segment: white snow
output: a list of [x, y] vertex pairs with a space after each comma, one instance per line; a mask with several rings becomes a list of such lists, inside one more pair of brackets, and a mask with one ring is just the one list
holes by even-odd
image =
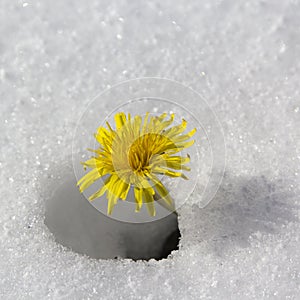
[[[0, 4], [0, 145], [0, 214], [0, 297], [4, 299], [298, 299], [300, 292], [300, 226], [299, 221], [300, 129], [300, 4], [298, 0], [284, 1], [219, 1], [108, 1], [18, 1], [2, 0]], [[190, 87], [202, 95], [217, 115], [222, 125], [226, 142], [226, 169], [222, 185], [208, 206], [202, 209], [198, 189], [179, 210], [179, 225], [182, 237], [179, 250], [166, 259], [158, 261], [96, 260], [76, 253], [58, 244], [44, 223], [45, 203], [62, 178], [65, 169], [71, 167], [72, 139], [77, 123], [90, 101], [100, 92], [124, 80], [151, 76], [172, 79]], [[201, 103], [187, 98], [180, 104], [199, 107]], [[103, 112], [108, 109], [103, 102]]]

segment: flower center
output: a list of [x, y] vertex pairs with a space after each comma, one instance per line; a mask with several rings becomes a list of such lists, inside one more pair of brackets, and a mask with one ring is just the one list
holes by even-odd
[[142, 172], [151, 171], [150, 167], [152, 159], [157, 156], [163, 154], [163, 149], [172, 141], [165, 136], [161, 134], [153, 133], [148, 133], [141, 136], [133, 142], [129, 149], [128, 154], [128, 162], [130, 166], [133, 171], [138, 173]]

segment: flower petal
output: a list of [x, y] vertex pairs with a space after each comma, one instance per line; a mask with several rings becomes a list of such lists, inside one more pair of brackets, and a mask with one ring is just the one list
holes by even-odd
[[156, 211], [155, 209], [153, 195], [151, 191], [147, 189], [143, 189], [143, 199], [147, 207], [148, 211], [151, 216], [155, 216], [156, 215]]
[[126, 122], [126, 117], [125, 113], [121, 112], [122, 113], [117, 113], [115, 116], [115, 120], [117, 129], [121, 129], [124, 125]]
[[[149, 177], [154, 184], [154, 186], [158, 193], [160, 197], [159, 199], [156, 195], [156, 200], [159, 201], [161, 197], [164, 201], [158, 202], [161, 204], [166, 208], [171, 211], [175, 211], [173, 210], [175, 209], [173, 200], [169, 194], [169, 193], [165, 187], [159, 179], [153, 174], [152, 173]], [[165, 203], [166, 205], [163, 204]]]
[[81, 178], [77, 183], [77, 184], [79, 187], [80, 192], [82, 192], [86, 189], [98, 179], [103, 176], [102, 175], [101, 172], [100, 173], [98, 169], [94, 169], [92, 170]]
[[112, 174], [111, 176], [108, 177], [105, 181], [102, 187], [96, 192], [89, 197], [90, 202], [91, 201], [102, 196], [108, 188], [108, 186], [111, 181], [114, 178]]
[[141, 208], [143, 203], [142, 194], [142, 189], [140, 189], [136, 187], [134, 189], [135, 200], [136, 202], [136, 207], [135, 211], [138, 212], [139, 212]]

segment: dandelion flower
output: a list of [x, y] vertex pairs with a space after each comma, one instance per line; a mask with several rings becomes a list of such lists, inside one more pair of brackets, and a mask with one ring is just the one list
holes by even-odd
[[155, 209], [154, 202], [161, 199], [160, 203], [167, 208], [172, 211], [174, 210], [174, 203], [168, 191], [161, 181], [160, 176], [179, 177], [185, 179], [189, 179], [181, 172], [191, 170], [186, 164], [191, 160], [188, 154], [186, 157], [179, 155], [182, 150], [191, 146], [195, 142], [191, 138], [194, 134], [196, 129], [184, 134], [187, 124], [183, 118], [181, 124], [175, 126], [171, 126], [176, 115], [171, 114], [169, 119], [167, 119], [167, 113], [158, 116], [150, 116], [148, 112], [144, 118], [138, 115], [133, 118], [129, 115], [122, 112], [115, 115], [116, 128], [114, 130], [106, 121], [107, 128], [103, 127], [98, 128], [95, 138], [100, 145], [97, 150], [87, 149], [95, 154], [93, 157], [82, 163], [85, 169], [89, 168], [93, 169], [78, 181], [79, 191], [82, 192], [100, 178], [104, 177], [102, 187], [88, 198], [92, 201], [106, 193], [108, 203], [107, 214], [111, 214], [114, 206], [119, 199], [126, 200], [130, 188], [134, 188], [134, 193], [137, 213], [145, 202], [150, 216], [155, 216]]

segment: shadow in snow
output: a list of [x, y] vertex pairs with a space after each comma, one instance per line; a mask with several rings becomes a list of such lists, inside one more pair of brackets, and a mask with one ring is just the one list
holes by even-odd
[[[142, 259], [148, 260], [152, 258], [157, 259], [166, 258], [173, 250], [177, 250], [180, 236], [178, 225], [177, 216], [173, 213], [164, 218], [152, 222], [142, 223], [126, 223], [111, 218], [101, 213], [93, 207], [83, 195], [79, 191], [76, 185], [76, 180], [72, 171], [62, 177], [66, 180], [52, 185], [59, 186], [54, 192], [52, 196], [46, 201], [45, 223], [55, 237], [57, 242], [72, 249], [76, 252], [87, 255], [94, 258], [106, 258], [106, 259], [119, 257], [126, 258], [130, 258], [135, 260]], [[163, 209], [160, 205], [156, 204], [156, 210]], [[105, 196], [99, 201], [107, 201]], [[118, 209], [123, 209], [120, 203]], [[130, 213], [125, 209], [123, 213]], [[132, 215], [132, 206], [129, 211]]]
[[225, 173], [224, 181], [215, 198], [208, 206], [203, 209], [193, 206], [193, 212], [187, 221], [183, 233], [182, 244], [184, 247], [185, 239], [185, 232], [191, 231], [194, 238], [201, 242], [206, 242], [209, 248], [219, 255], [227, 251], [236, 246], [243, 247], [249, 246], [249, 237], [255, 233], [259, 234], [264, 233], [275, 234], [281, 229], [283, 225], [289, 222], [300, 222], [297, 213], [300, 207], [294, 202], [295, 194], [287, 188], [283, 181], [273, 182], [269, 182], [265, 176], [252, 178], [240, 177], [232, 177]]

